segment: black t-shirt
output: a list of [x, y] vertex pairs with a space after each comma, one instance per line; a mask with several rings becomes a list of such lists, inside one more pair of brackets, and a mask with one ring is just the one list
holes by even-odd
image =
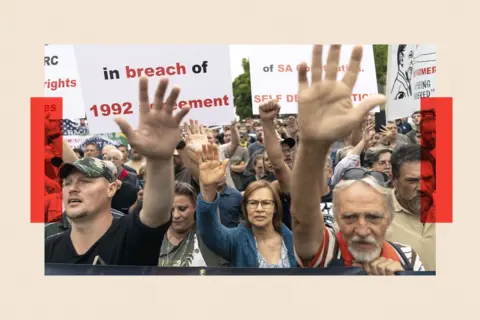
[[86, 264], [92, 264], [96, 256], [99, 256], [106, 265], [154, 266], [157, 266], [162, 241], [169, 226], [169, 222], [157, 228], [151, 228], [143, 224], [140, 220], [138, 212], [118, 219], [114, 219], [111, 226], [103, 236], [83, 255], [78, 255], [74, 248], [70, 237], [71, 229], [59, 234], [50, 237], [45, 240], [45, 263]]
[[138, 193], [138, 189], [134, 186], [128, 183], [122, 183], [121, 187], [117, 191], [112, 199], [111, 207], [125, 214], [129, 214], [128, 209], [136, 202]]

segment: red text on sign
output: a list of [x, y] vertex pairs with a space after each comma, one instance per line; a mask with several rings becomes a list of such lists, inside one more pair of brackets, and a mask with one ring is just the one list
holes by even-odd
[[436, 72], [436, 66], [434, 66], [432, 67], [422, 68], [415, 71], [414, 75], [417, 76], [433, 74], [437, 73]]
[[76, 87], [77, 84], [75, 79], [71, 79], [67, 78], [68, 79], [63, 79], [59, 78], [58, 80], [52, 80], [48, 79], [48, 80], [44, 82], [44, 86], [52, 91], [56, 91], [57, 89], [64, 88], [72, 88]]
[[[174, 106], [173, 110], [180, 109], [188, 105], [193, 109], [201, 108], [220, 107], [225, 106], [229, 106], [229, 99], [228, 95], [224, 95], [226, 96], [221, 97], [201, 99], [183, 100], [178, 101]], [[149, 105], [152, 109], [153, 103]]]
[[169, 76], [186, 74], [186, 67], [179, 63], [174, 64], [176, 65], [165, 66], [161, 66], [154, 68], [150, 67], [144, 68], [135, 68], [128, 66], [125, 67], [126, 71], [126, 78], [137, 78], [143, 76], [151, 77], [158, 76], [164, 76], [169, 75]]
[[100, 116], [99, 115], [103, 116], [116, 115], [125, 114], [123, 115], [129, 114], [133, 114], [132, 105], [130, 102], [125, 102], [122, 104], [116, 103], [110, 104], [112, 105], [107, 104], [103, 104], [98, 107], [97, 105], [93, 105], [90, 109], [93, 113], [95, 118], [96, 117]]

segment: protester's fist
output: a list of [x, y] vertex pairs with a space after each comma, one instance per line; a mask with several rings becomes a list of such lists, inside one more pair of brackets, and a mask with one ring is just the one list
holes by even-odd
[[199, 176], [200, 182], [203, 186], [207, 186], [216, 185], [221, 179], [225, 177], [228, 163], [230, 159], [227, 159], [222, 162], [219, 157], [218, 148], [216, 145], [208, 144], [204, 144], [202, 147], [202, 154], [198, 151], [196, 152], [197, 160], [200, 164], [199, 168], [200, 172]]
[[380, 257], [375, 260], [369, 263], [364, 264], [364, 270], [370, 275], [393, 275], [397, 272], [401, 272], [405, 270], [400, 263], [396, 261], [382, 257]]
[[270, 100], [270, 101], [260, 104], [259, 109], [259, 115], [261, 119], [261, 120], [266, 121], [266, 120], [273, 121], [278, 115], [280, 111], [280, 106], [277, 101], [273, 100]]
[[173, 87], [164, 104], [164, 98], [168, 85], [168, 78], [161, 79], [156, 91], [153, 105], [151, 108], [148, 92], [148, 79], [141, 77], [139, 84], [139, 126], [135, 131], [128, 122], [123, 117], [116, 117], [115, 120], [119, 126], [122, 132], [127, 138], [131, 146], [148, 159], [157, 160], [170, 160], [179, 141], [180, 133], [180, 129], [179, 125], [184, 117], [190, 110], [189, 106], [183, 106], [174, 116], [172, 112], [180, 92], [179, 87]]
[[368, 112], [376, 106], [384, 103], [386, 99], [383, 95], [372, 95], [353, 108], [351, 97], [353, 88], [356, 82], [362, 57], [362, 47], [358, 46], [353, 49], [350, 62], [342, 80], [337, 82], [337, 75], [340, 57], [341, 45], [330, 45], [325, 72], [325, 79], [322, 79], [323, 73], [322, 59], [323, 45], [316, 45], [313, 49], [311, 70], [312, 74], [312, 82], [310, 86], [307, 77], [307, 68], [306, 64], [301, 64], [299, 70], [299, 96], [298, 105], [299, 133], [303, 141], [330, 145], [335, 141], [342, 139], [347, 136], [361, 123]]

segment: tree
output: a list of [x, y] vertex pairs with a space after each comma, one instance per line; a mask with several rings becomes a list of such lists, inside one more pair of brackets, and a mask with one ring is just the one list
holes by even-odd
[[246, 119], [252, 116], [252, 105], [251, 88], [250, 75], [249, 60], [243, 57], [242, 61], [242, 65], [244, 73], [235, 78], [233, 82], [233, 87], [234, 103], [236, 110], [236, 114], [240, 117], [240, 121]]
[[377, 82], [379, 89], [379, 93], [385, 93], [385, 89], [387, 76], [388, 52], [388, 45], [373, 45], [374, 57], [376, 72]]

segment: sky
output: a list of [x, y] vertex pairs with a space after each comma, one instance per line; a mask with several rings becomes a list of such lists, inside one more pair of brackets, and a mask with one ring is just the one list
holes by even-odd
[[243, 73], [242, 62], [242, 58], [249, 58], [250, 49], [250, 45], [230, 45], [230, 52], [231, 70], [232, 82], [239, 75]]

